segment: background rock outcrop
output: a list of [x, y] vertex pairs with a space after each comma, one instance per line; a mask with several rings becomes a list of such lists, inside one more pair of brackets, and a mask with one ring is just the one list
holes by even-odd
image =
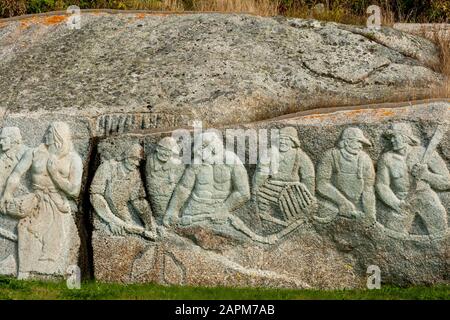
[[73, 109], [89, 114], [116, 112], [149, 111], [186, 117], [214, 124], [226, 124], [264, 119], [283, 114], [322, 106], [347, 105], [423, 97], [430, 88], [440, 84], [442, 76], [434, 70], [439, 61], [438, 48], [428, 40], [387, 28], [375, 31], [320, 21], [282, 18], [265, 18], [249, 15], [225, 14], [205, 14], [165, 15], [83, 13], [80, 30], [71, 30], [66, 26], [67, 16], [47, 16], [0, 22], [0, 106], [11, 111]]

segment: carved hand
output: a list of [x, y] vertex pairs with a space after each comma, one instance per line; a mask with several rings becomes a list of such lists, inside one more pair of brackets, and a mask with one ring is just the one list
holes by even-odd
[[0, 211], [4, 213], [8, 212], [7, 211], [7, 207], [8, 203], [12, 201], [13, 199], [12, 195], [11, 195], [8, 193], [4, 193], [1, 199], [0, 200]]
[[409, 209], [409, 207], [405, 200], [399, 200], [397, 204], [393, 208], [397, 213], [401, 214], [406, 213]]
[[341, 215], [348, 217], [352, 217], [354, 212], [356, 211], [356, 206], [355, 208], [354, 204], [347, 200], [347, 201], [339, 205], [339, 211]]
[[57, 165], [57, 160], [56, 156], [52, 155], [51, 155], [48, 160], [47, 163], [47, 169], [49, 173], [53, 176], [57, 176], [58, 172]]
[[419, 163], [414, 165], [411, 171], [411, 174], [418, 180], [428, 181], [427, 180], [427, 178], [429, 173], [427, 164], [423, 164]]
[[125, 234], [125, 229], [121, 226], [116, 225], [116, 224], [111, 223], [109, 226], [111, 231], [114, 235], [124, 236]]
[[163, 222], [164, 226], [169, 227], [176, 221], [176, 216], [177, 216], [175, 212], [171, 211], [167, 211], [167, 212], [163, 220]]

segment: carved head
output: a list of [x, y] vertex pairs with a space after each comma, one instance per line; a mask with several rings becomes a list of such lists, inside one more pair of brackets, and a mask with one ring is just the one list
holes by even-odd
[[412, 128], [409, 124], [405, 123], [395, 123], [390, 125], [390, 126], [386, 133], [386, 137], [389, 139], [392, 145], [392, 149], [395, 151], [399, 151], [405, 149], [409, 145], [413, 146], [420, 144], [420, 140], [414, 136]]
[[349, 153], [355, 155], [359, 153], [363, 149], [363, 145], [372, 146], [370, 140], [365, 137], [361, 129], [354, 127], [350, 127], [343, 130], [339, 143], [339, 148], [344, 149]]
[[16, 127], [6, 127], [1, 130], [0, 137], [0, 149], [4, 152], [8, 151], [12, 146], [23, 143], [22, 142], [22, 137], [20, 131], [20, 129]]
[[73, 148], [71, 132], [70, 128], [68, 124], [63, 122], [52, 122], [48, 128], [44, 136], [44, 143], [48, 146], [50, 151], [60, 155], [64, 155], [70, 152]]
[[292, 148], [296, 148], [300, 147], [300, 141], [298, 137], [298, 133], [296, 129], [293, 127], [287, 127], [280, 129], [279, 148], [280, 152], [285, 152], [291, 149]]
[[124, 165], [130, 170], [132, 170], [138, 167], [139, 167], [140, 161], [143, 159], [144, 151], [141, 145], [139, 144], [134, 144], [124, 152], [122, 156], [123, 157]]
[[173, 156], [179, 156], [180, 152], [180, 149], [176, 141], [173, 137], [166, 137], [162, 139], [161, 139], [158, 144], [156, 150], [156, 154], [158, 159], [162, 162], [166, 162], [170, 160]]
[[207, 131], [196, 137], [196, 141], [194, 143], [194, 150], [195, 154], [201, 158], [204, 163], [211, 164], [223, 163], [224, 152], [224, 148], [222, 139], [217, 132]]

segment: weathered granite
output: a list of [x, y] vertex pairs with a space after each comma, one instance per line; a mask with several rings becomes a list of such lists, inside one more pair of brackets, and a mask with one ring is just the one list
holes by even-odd
[[[0, 152], [0, 171], [2, 177], [0, 181], [0, 227], [1, 237], [0, 274], [16, 275], [21, 278], [43, 277], [52, 279], [65, 277], [69, 266], [80, 266], [85, 273], [88, 267], [86, 249], [86, 224], [83, 215], [83, 193], [87, 178], [87, 169], [93, 145], [91, 139], [89, 122], [82, 119], [72, 118], [54, 113], [41, 113], [9, 114], [5, 117], [0, 134], [0, 143], [3, 144], [6, 136], [7, 144], [12, 143], [8, 151], [3, 148]], [[12, 131], [16, 133], [13, 137], [9, 132]]]
[[[449, 282], [448, 214], [449, 206], [448, 165], [450, 157], [448, 130], [449, 101], [407, 106], [323, 109], [296, 114], [289, 113], [319, 106], [402, 99], [440, 84], [443, 77], [433, 71], [440, 52], [427, 40], [388, 29], [370, 32], [360, 28], [307, 20], [224, 14], [196, 14], [172, 15], [84, 13], [81, 30], [71, 30], [64, 25], [67, 17], [54, 15], [0, 21], [0, 274], [37, 278], [60, 278], [78, 265], [86, 278], [92, 270], [96, 279], [108, 281], [203, 285], [339, 288], [364, 286], [367, 265], [379, 265], [384, 282], [397, 284]], [[249, 165], [237, 150], [224, 150], [219, 136], [206, 133], [193, 151], [207, 163], [187, 166], [179, 153], [190, 154], [171, 133], [190, 124], [195, 120], [224, 129], [280, 129], [279, 143]], [[391, 148], [407, 141], [410, 145], [407, 168]], [[409, 192], [406, 176], [420, 177], [421, 182]], [[420, 160], [429, 141], [437, 150]], [[223, 153], [233, 164], [216, 163]], [[252, 159], [258, 154], [254, 149], [244, 151]], [[413, 218], [413, 207], [423, 216]], [[358, 160], [349, 154], [353, 147]]]
[[[399, 285], [449, 283], [449, 244], [448, 213], [450, 209], [449, 136], [450, 102], [435, 102], [427, 104], [388, 108], [341, 109], [322, 114], [308, 113], [249, 124], [222, 127], [218, 129], [223, 135], [229, 129], [280, 129], [278, 150], [275, 143], [265, 157], [259, 158], [257, 164], [248, 164], [252, 152], [246, 151], [247, 159], [238, 160], [236, 150], [221, 151], [222, 142], [215, 134], [204, 133], [200, 149], [193, 147], [203, 155], [203, 164], [184, 165], [170, 141], [171, 131], [125, 134], [103, 139], [100, 143], [98, 160], [100, 164], [91, 187], [94, 229], [92, 239], [95, 278], [102, 281], [137, 282], [154, 282], [167, 284], [285, 287], [296, 288], [352, 288], [365, 286], [368, 265], [379, 265], [383, 282]], [[142, 206], [132, 205], [140, 199], [149, 202], [149, 208], [167, 207], [166, 212], [147, 225], [142, 217]], [[158, 170], [161, 170], [154, 186], [142, 191], [145, 181]], [[130, 146], [143, 146], [146, 156], [131, 157]], [[105, 206], [98, 203], [99, 194], [115, 219], [104, 219]], [[166, 200], [160, 196], [153, 198], [159, 182], [165, 188]], [[222, 165], [216, 160], [224, 154], [235, 161]], [[136, 173], [131, 180], [124, 180], [128, 171]], [[180, 166], [185, 166], [183, 176], [177, 173]], [[121, 166], [134, 160], [134, 167]], [[122, 167], [122, 176], [112, 174]], [[278, 158], [277, 171], [271, 171]], [[174, 183], [167, 184], [163, 176]], [[128, 215], [131, 219], [119, 218]]]
[[[443, 76], [433, 71], [440, 58], [437, 47], [428, 40], [387, 28], [378, 31], [310, 20], [260, 17], [249, 15], [227, 14], [132, 14], [82, 13], [81, 29], [71, 29], [66, 26], [67, 16], [55, 15], [0, 21], [0, 106], [11, 111], [44, 110], [72, 110], [76, 114], [116, 117], [120, 113], [130, 114], [117, 120], [127, 126], [152, 128], [185, 125], [194, 119], [217, 125], [253, 121], [321, 106], [336, 105], [354, 105], [371, 102], [416, 99], [424, 96], [427, 90], [440, 84]], [[132, 116], [144, 112], [151, 113], [150, 118], [133, 120]], [[101, 130], [114, 132], [114, 125]], [[99, 125], [107, 126], [107, 121], [101, 118]]]

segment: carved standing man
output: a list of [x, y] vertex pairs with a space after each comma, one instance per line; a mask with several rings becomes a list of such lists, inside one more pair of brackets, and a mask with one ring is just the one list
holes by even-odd
[[409, 233], [412, 224], [416, 215], [420, 216], [430, 234], [445, 231], [447, 227], [447, 213], [434, 189], [444, 191], [450, 189], [450, 174], [445, 162], [436, 151], [432, 150], [428, 159], [424, 159], [426, 151], [424, 147], [420, 146], [420, 140], [414, 136], [411, 126], [406, 123], [394, 123], [385, 134], [390, 140], [392, 146], [391, 150], [383, 154], [378, 162], [376, 189], [381, 200], [394, 211], [386, 223], [388, 227], [403, 233]]
[[283, 215], [283, 220], [294, 220], [305, 214], [315, 202], [315, 178], [314, 165], [306, 153], [301, 150], [297, 130], [293, 127], [285, 127], [280, 130], [279, 143], [279, 148], [270, 150], [270, 159], [261, 159], [256, 170], [255, 177], [255, 191], [258, 201], [259, 210], [263, 215], [272, 207], [279, 207]]
[[185, 168], [179, 156], [180, 152], [180, 149], [176, 141], [173, 137], [165, 137], [159, 141], [155, 152], [148, 157], [146, 165], [146, 176], [147, 186], [149, 193], [151, 205], [154, 213], [156, 217], [162, 220], [166, 212], [168, 204], [173, 192], [183, 173]]
[[[139, 170], [139, 166], [143, 156], [143, 149], [139, 144], [135, 144], [123, 153], [121, 161], [110, 160], [103, 162], [97, 170], [90, 189], [91, 195], [91, 202], [97, 214], [109, 227], [112, 233], [118, 235], [124, 235], [128, 232], [134, 234], [138, 234], [151, 239], [155, 237], [156, 226], [153, 220], [151, 209], [145, 197], [145, 192]], [[139, 224], [142, 220], [143, 227]]]
[[[68, 264], [67, 260], [71, 250], [76, 250], [79, 245], [79, 238], [72, 214], [70, 199], [79, 197], [82, 177], [82, 160], [73, 147], [70, 129], [66, 123], [60, 122], [53, 122], [49, 127], [44, 137], [44, 143], [38, 147], [26, 152], [8, 179], [1, 201], [8, 214], [21, 218], [18, 227], [19, 278], [27, 278], [31, 273], [50, 274], [64, 274]], [[21, 179], [28, 171], [30, 172], [32, 193], [18, 199], [14, 197], [14, 193], [19, 184]]]
[[236, 154], [224, 150], [223, 141], [216, 133], [210, 132], [206, 132], [198, 137], [194, 145], [195, 151], [202, 159], [202, 164], [194, 164], [187, 167], [175, 191], [169, 204], [168, 210], [164, 219], [164, 224], [168, 226], [178, 220], [180, 210], [185, 206], [182, 216], [182, 224], [187, 225], [195, 222], [206, 221], [208, 220], [214, 223], [225, 223], [231, 211], [234, 210], [250, 199], [250, 192], [248, 178], [246, 170], [244, 166]]
[[[27, 147], [22, 144], [22, 138], [19, 128], [15, 127], [4, 127], [0, 133], [0, 197], [2, 196], [7, 180], [22, 157], [28, 149]], [[17, 269], [16, 262], [16, 248], [17, 236], [15, 232], [17, 221], [7, 216], [0, 216], [0, 238], [7, 239], [0, 242], [2, 246], [0, 249], [0, 274], [15, 274]], [[1, 207], [0, 212], [2, 212]]]
[[374, 192], [375, 172], [371, 158], [363, 150], [363, 145], [371, 146], [371, 142], [367, 139], [359, 128], [350, 127], [343, 130], [337, 147], [327, 151], [319, 163], [317, 170], [317, 191], [325, 198], [333, 203], [337, 208], [340, 215], [347, 217], [364, 217], [374, 221], [375, 217], [375, 196]]

